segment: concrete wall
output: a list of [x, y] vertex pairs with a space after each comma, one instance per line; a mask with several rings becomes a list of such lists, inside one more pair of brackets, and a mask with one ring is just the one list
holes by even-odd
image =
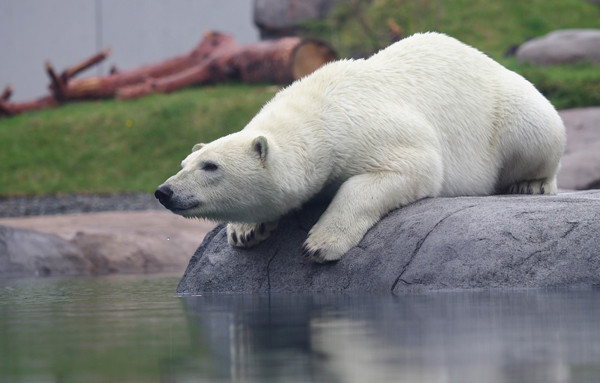
[[8, 84], [12, 84], [15, 90], [12, 100], [19, 101], [45, 95], [48, 79], [44, 70], [44, 62], [49, 59], [59, 72], [105, 47], [112, 48], [112, 54], [103, 64], [79, 75], [105, 74], [113, 63], [122, 70], [153, 62], [189, 51], [200, 41], [204, 32], [212, 29], [232, 34], [240, 44], [257, 41], [259, 36], [252, 20], [253, 1], [247, 0], [175, 0], [171, 1], [155, 0], [0, 0], [0, 91]]

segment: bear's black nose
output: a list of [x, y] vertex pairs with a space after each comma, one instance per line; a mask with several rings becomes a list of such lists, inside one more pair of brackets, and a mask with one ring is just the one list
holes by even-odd
[[154, 194], [157, 199], [158, 199], [160, 203], [166, 206], [168, 205], [171, 198], [173, 194], [173, 190], [167, 185], [163, 185], [165, 184], [159, 186], [156, 190]]

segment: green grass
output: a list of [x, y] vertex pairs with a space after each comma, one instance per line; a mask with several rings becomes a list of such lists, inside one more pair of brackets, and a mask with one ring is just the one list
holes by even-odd
[[307, 22], [308, 34], [330, 41], [342, 56], [369, 55], [377, 50], [386, 46], [391, 42], [387, 21], [392, 20], [402, 29], [402, 36], [408, 36], [418, 32], [437, 31], [449, 34], [489, 54], [496, 59], [500, 58], [509, 46], [522, 43], [527, 39], [545, 34], [553, 30], [567, 28], [598, 28], [600, 20], [600, 7], [584, 0], [505, 0], [501, 1], [489, 0], [353, 0], [337, 5], [324, 22]]
[[539, 67], [530, 64], [517, 62], [514, 58], [498, 60], [505, 66], [521, 74], [535, 85], [553, 104], [558, 109], [562, 109], [589, 106], [600, 106], [600, 66], [595, 66], [588, 63], [582, 63], [570, 65], [562, 65]]
[[57, 108], [0, 120], [0, 195], [8, 196], [23, 195], [76, 193], [152, 192], [158, 184], [178, 170], [180, 162], [191, 150], [194, 143], [211, 141], [219, 137], [242, 129], [263, 104], [274, 95], [276, 88], [263, 86], [223, 85], [223, 86], [191, 89], [169, 95], [155, 95], [139, 100], [123, 102], [105, 101], [70, 104]]

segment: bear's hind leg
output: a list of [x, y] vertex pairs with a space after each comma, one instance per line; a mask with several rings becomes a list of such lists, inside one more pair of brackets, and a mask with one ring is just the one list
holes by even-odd
[[269, 237], [273, 231], [277, 228], [278, 222], [257, 223], [229, 223], [227, 226], [227, 236], [229, 244], [233, 246], [249, 248], [256, 245]]
[[542, 179], [523, 181], [515, 183], [509, 186], [506, 191], [507, 194], [557, 194], [557, 189], [556, 178], [552, 177], [551, 179], [546, 178]]

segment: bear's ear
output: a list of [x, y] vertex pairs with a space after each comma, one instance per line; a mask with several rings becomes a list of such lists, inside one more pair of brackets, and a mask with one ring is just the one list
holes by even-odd
[[253, 150], [258, 154], [261, 162], [265, 162], [268, 151], [268, 144], [267, 139], [263, 136], [258, 136], [253, 140], [252, 145]]
[[199, 150], [206, 145], [203, 143], [198, 143], [194, 145], [192, 149], [192, 152], [195, 152]]

